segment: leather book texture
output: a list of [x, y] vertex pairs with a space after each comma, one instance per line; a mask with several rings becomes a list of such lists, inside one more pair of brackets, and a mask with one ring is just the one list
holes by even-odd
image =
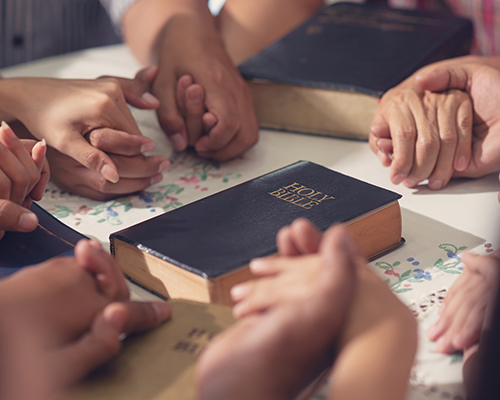
[[[291, 165], [161, 215], [111, 235], [112, 252], [116, 250], [117, 243], [123, 243], [159, 259], [206, 279], [214, 279], [249, 263], [253, 258], [266, 256], [276, 252], [275, 238], [279, 229], [300, 217], [306, 217], [322, 230], [327, 229], [332, 223], [353, 221], [397, 201], [401, 196], [395, 193], [339, 173], [308, 161], [300, 161]], [[394, 244], [400, 243], [401, 225]]]
[[39, 222], [37, 227], [34, 231], [25, 233], [13, 232], [6, 232], [4, 237], [0, 241], [0, 277], [10, 274], [25, 266], [30, 265], [37, 264], [53, 257], [69, 253], [71, 254], [77, 242], [81, 239], [87, 238], [61, 222], [54, 217], [37, 204], [33, 203], [29, 209], [38, 216]]
[[432, 62], [444, 59], [468, 54], [472, 36], [472, 25], [469, 20], [446, 13], [384, 8], [369, 5], [349, 3], [336, 3], [323, 9], [305, 23], [284, 37], [241, 64], [239, 69], [245, 79], [260, 79], [301, 86], [361, 92], [378, 97], [420, 68]]

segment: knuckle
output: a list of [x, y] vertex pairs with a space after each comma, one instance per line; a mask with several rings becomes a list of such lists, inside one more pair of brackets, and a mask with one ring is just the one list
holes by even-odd
[[98, 191], [99, 195], [97, 196], [101, 197], [100, 200], [102, 200], [107, 199], [105, 198], [111, 194], [109, 194], [110, 186], [111, 184], [103, 177], [100, 175], [95, 177], [92, 182], [93, 188], [94, 190]]
[[466, 115], [458, 118], [457, 124], [459, 128], [459, 129], [463, 130], [470, 131], [472, 130], [473, 122], [473, 116], [471, 115]]
[[121, 349], [121, 342], [118, 337], [112, 336], [108, 336], [110, 337], [103, 338], [101, 342], [102, 350], [103, 352], [108, 358], [118, 354]]
[[414, 128], [409, 126], [402, 126], [398, 128], [397, 128], [395, 132], [394, 131], [394, 136], [397, 137], [406, 142], [412, 142], [414, 141], [416, 136], [416, 132]]
[[4, 222], [9, 215], [11, 214], [9, 211], [9, 202], [7, 201], [0, 201], [0, 225], [4, 226]]
[[443, 130], [440, 132], [441, 138], [441, 142], [444, 146], [451, 147], [451, 146], [455, 147], [458, 140], [456, 133], [456, 132], [450, 129], [445, 129], [447, 130]]
[[432, 135], [420, 135], [418, 139], [418, 143], [419, 147], [425, 150], [429, 150], [438, 149], [439, 147], [439, 140], [436, 136]]
[[99, 130], [93, 130], [89, 135], [89, 140], [91, 144], [91, 145], [97, 148], [102, 148], [105, 146], [106, 140], [106, 136], [103, 131], [98, 129]]
[[97, 169], [98, 166], [101, 160], [101, 157], [98, 151], [86, 151], [81, 154], [80, 162], [85, 166], [88, 168], [93, 169]]

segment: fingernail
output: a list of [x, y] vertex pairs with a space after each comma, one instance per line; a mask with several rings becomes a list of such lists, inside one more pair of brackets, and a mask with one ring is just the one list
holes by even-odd
[[417, 185], [417, 182], [411, 179], [406, 179], [405, 181], [404, 179], [403, 185], [409, 188], [411, 188]]
[[4, 121], [2, 121], [1, 126], [7, 138], [11, 140], [15, 140], [18, 139], [16, 135], [9, 125]]
[[445, 339], [444, 337], [440, 337], [436, 342], [436, 348], [438, 352], [442, 353], [444, 349], [445, 345]]
[[30, 231], [34, 230], [37, 226], [38, 222], [36, 215], [30, 212], [23, 212], [20, 217], [18, 223], [18, 228], [21, 230], [26, 231]]
[[461, 156], [457, 161], [455, 168], [456, 170], [461, 171], [465, 170], [467, 166], [466, 163], [466, 158], [463, 156]]
[[142, 145], [141, 149], [141, 153], [145, 153], [154, 150], [155, 146], [155, 142], [154, 144], [153, 140]]
[[204, 152], [208, 152], [209, 150], [209, 148], [205, 146], [201, 145], [198, 145], [198, 143], [195, 147], [197, 152], [201, 152], [200, 153]]
[[119, 181], [119, 177], [118, 172], [107, 164], [105, 164], [102, 168], [100, 172], [103, 177], [107, 180], [112, 183], [116, 183]]
[[264, 259], [256, 258], [258, 259], [253, 259], [249, 264], [249, 266], [250, 270], [255, 271], [260, 271], [265, 269], [265, 267], [266, 263]]
[[124, 313], [121, 309], [113, 307], [112, 303], [111, 305], [105, 308], [103, 313], [104, 319], [110, 323], [116, 328], [119, 330], [122, 330], [124, 326], [124, 317], [125, 319]]
[[435, 337], [437, 330], [436, 324], [433, 324], [427, 331], [427, 335], [429, 338], [429, 339], [433, 340], [434, 336]]
[[236, 285], [231, 288], [230, 293], [231, 297], [233, 301], [237, 301], [244, 297], [246, 290], [246, 286], [244, 285]]
[[166, 320], [171, 315], [171, 311], [170, 307], [167, 303], [163, 302], [152, 302], [151, 305], [158, 321], [160, 322]]
[[397, 185], [404, 181], [404, 180], [406, 177], [407, 176], [400, 174], [398, 174], [394, 176], [392, 180], [392, 183]]
[[160, 104], [160, 102], [155, 96], [148, 92], [146, 92], [142, 94], [141, 98], [144, 102], [150, 106], [154, 107], [158, 107]]
[[443, 181], [439, 180], [430, 180], [428, 184], [429, 188], [433, 190], [440, 190], [443, 186]]
[[152, 177], [150, 181], [150, 185], [153, 185], [159, 182], [163, 179], [163, 175], [160, 173]]
[[160, 163], [159, 168], [158, 172], [160, 173], [166, 170], [170, 167], [170, 161], [166, 160]]
[[189, 91], [188, 92], [188, 100], [192, 102], [199, 102], [201, 99], [202, 98], [201, 93], [199, 90], [191, 90]]
[[351, 253], [355, 253], [359, 252], [357, 244], [352, 236], [346, 231], [344, 231], [342, 237], [341, 235], [341, 240], [343, 244], [343, 247], [350, 251]]
[[103, 249], [101, 243], [95, 240], [89, 240], [88, 243], [90, 246], [96, 249], [101, 250]]
[[183, 150], [187, 147], [187, 143], [186, 139], [182, 133], [176, 133], [171, 136], [170, 135], [170, 139], [174, 148], [179, 151]]

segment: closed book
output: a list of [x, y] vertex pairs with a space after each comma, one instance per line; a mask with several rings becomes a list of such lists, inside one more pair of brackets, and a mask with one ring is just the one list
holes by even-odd
[[170, 300], [172, 318], [158, 328], [149, 332], [129, 336], [125, 339], [121, 353], [109, 363], [96, 370], [83, 382], [76, 387], [71, 394], [73, 400], [193, 400], [197, 399], [195, 384], [195, 364], [204, 347], [211, 339], [234, 321], [230, 307], [179, 300]]
[[257, 117], [261, 127], [359, 139], [366, 139], [380, 97], [387, 91], [427, 64], [448, 58], [464, 55], [469, 52], [472, 34], [472, 25], [469, 20], [446, 13], [384, 8], [371, 5], [347, 3], [337, 3], [323, 9], [305, 23], [240, 65], [239, 70], [248, 81], [254, 100]]
[[247, 263], [254, 258], [266, 256], [276, 252], [275, 236], [280, 228], [292, 222], [299, 217], [307, 218], [323, 231], [334, 223], [345, 223], [358, 242], [368, 258], [398, 245], [401, 239], [401, 214], [398, 201], [401, 195], [339, 173], [308, 161], [301, 161], [241, 184], [112, 234], [110, 238], [111, 250], [124, 271], [131, 279], [165, 297], [186, 299], [204, 302], [231, 304], [229, 292], [233, 285], [251, 278]]
[[72, 255], [76, 243], [81, 239], [86, 239], [85, 236], [77, 232], [57, 219], [34, 202], [29, 209], [38, 216], [38, 226], [34, 231], [22, 233], [18, 232], [6, 232], [4, 236], [0, 241], [0, 278], [16, 271], [25, 266], [37, 264], [47, 260], [52, 257], [63, 255]]

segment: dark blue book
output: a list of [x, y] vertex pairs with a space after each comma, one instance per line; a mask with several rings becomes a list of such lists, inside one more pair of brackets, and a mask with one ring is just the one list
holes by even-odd
[[240, 65], [239, 70], [248, 81], [253, 95], [258, 119], [261, 127], [351, 138], [364, 139], [368, 138], [369, 128], [380, 97], [387, 91], [427, 64], [449, 58], [468, 54], [472, 36], [472, 25], [470, 21], [449, 13], [383, 8], [371, 5], [348, 3], [337, 3], [323, 9], [301, 26]]
[[34, 231], [25, 233], [13, 232], [6, 232], [4, 237], [0, 241], [0, 278], [8, 275], [16, 271], [25, 266], [37, 264], [55, 256], [68, 255], [73, 255], [73, 251], [76, 244], [80, 239], [86, 239], [87, 237], [77, 232], [54, 217], [37, 204], [33, 203], [29, 209], [36, 214], [39, 220], [38, 226]]
[[307, 161], [301, 161], [205, 198], [115, 233], [110, 236], [111, 251], [124, 271], [131, 279], [157, 293], [166, 297], [225, 304], [230, 304], [229, 290], [235, 284], [251, 278], [247, 264], [254, 258], [266, 256], [277, 252], [275, 238], [279, 229], [300, 217], [307, 218], [323, 231], [334, 223], [345, 223], [362, 248], [367, 257], [375, 256], [398, 245], [401, 240], [401, 214], [398, 201], [400, 195]]

